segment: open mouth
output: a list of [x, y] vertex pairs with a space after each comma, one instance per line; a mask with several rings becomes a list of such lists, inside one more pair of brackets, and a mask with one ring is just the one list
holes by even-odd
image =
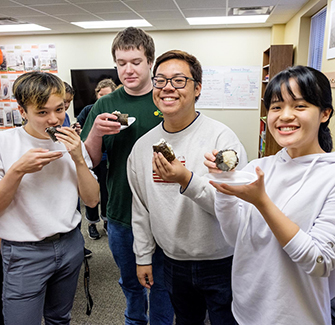
[[290, 127], [279, 127], [278, 129], [283, 132], [290, 132], [294, 131], [298, 129], [298, 127], [294, 126]]
[[176, 101], [177, 99], [178, 98], [166, 97], [161, 99], [164, 101], [169, 102]]

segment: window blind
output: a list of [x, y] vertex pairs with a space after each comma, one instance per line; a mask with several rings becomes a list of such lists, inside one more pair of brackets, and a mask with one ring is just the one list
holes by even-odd
[[311, 18], [310, 40], [309, 44], [309, 48], [308, 65], [318, 70], [321, 70], [322, 58], [323, 50], [324, 36], [326, 20], [327, 7], [325, 7], [322, 9]]

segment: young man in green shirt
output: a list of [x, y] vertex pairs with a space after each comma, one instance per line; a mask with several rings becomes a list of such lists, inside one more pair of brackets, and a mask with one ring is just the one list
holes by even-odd
[[[119, 282], [127, 299], [127, 308], [125, 312], [125, 324], [145, 324], [149, 321], [146, 314], [148, 306], [146, 289], [141, 286], [137, 279], [135, 257], [133, 250], [133, 237], [131, 225], [131, 215], [132, 195], [127, 180], [126, 167], [127, 159], [136, 140], [162, 121], [152, 98], [151, 68], [154, 60], [154, 43], [152, 38], [140, 29], [130, 27], [118, 33], [112, 44], [112, 54], [118, 70], [118, 75], [123, 87], [110, 94], [104, 96], [96, 102], [87, 119], [81, 134], [94, 165], [99, 164], [103, 151], [107, 151], [109, 167], [107, 178], [107, 185], [109, 197], [107, 207], [109, 245], [116, 263], [120, 270], [121, 276]], [[163, 254], [159, 246], [153, 257], [153, 262], [156, 266], [156, 280], [150, 291], [150, 324], [172, 324], [174, 312], [164, 285], [163, 270]], [[117, 117], [112, 113], [116, 110], [136, 118], [135, 122], [127, 128], [120, 131], [121, 124], [115, 121]]]

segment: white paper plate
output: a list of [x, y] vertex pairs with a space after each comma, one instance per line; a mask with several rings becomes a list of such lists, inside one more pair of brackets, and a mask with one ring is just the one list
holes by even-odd
[[123, 130], [127, 128], [136, 121], [136, 118], [134, 117], [128, 117], [128, 126], [124, 125], [121, 125], [120, 131], [121, 130]]
[[60, 149], [58, 150], [51, 150], [48, 152], [59, 152], [64, 153], [69, 152], [65, 149]]
[[257, 180], [257, 176], [258, 175], [243, 171], [230, 171], [232, 172], [213, 173], [209, 173], [204, 175], [204, 176], [218, 184], [224, 183], [228, 185], [246, 185], [251, 183]]

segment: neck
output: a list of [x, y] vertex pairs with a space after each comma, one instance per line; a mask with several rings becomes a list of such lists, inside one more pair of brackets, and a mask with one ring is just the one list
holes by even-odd
[[144, 95], [148, 93], [152, 90], [152, 83], [150, 77], [145, 83], [145, 84], [139, 86], [139, 87], [133, 89], [127, 88], [129, 87], [124, 86], [124, 91], [125, 89], [126, 93], [132, 96], [140, 96]]
[[199, 114], [195, 111], [190, 115], [185, 118], [182, 118], [178, 116], [169, 117], [171, 116], [164, 117], [164, 128], [167, 132], [171, 132], [171, 133], [180, 131], [184, 129], [188, 126], [195, 120], [198, 115]]

